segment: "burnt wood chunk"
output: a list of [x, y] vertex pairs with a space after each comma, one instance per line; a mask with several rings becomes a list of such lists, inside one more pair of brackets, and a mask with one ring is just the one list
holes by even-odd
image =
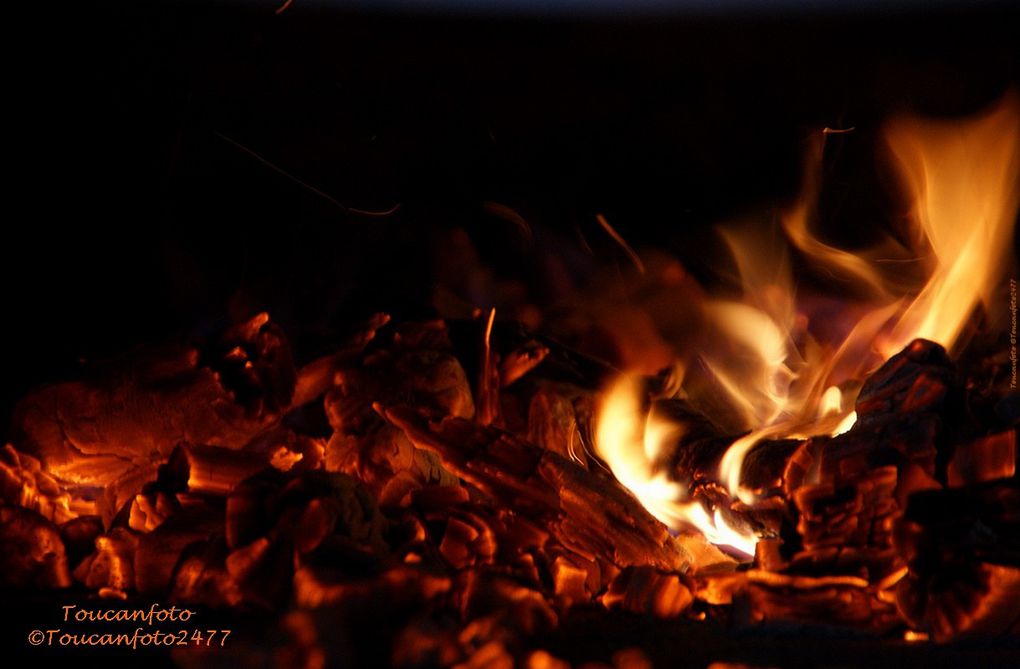
[[62, 523], [73, 518], [77, 515], [72, 506], [71, 496], [65, 491], [62, 485], [43, 469], [39, 460], [25, 453], [20, 452], [8, 443], [0, 452], [0, 501], [35, 511], [53, 522]]
[[911, 497], [897, 539], [897, 548], [904, 554], [911, 571], [897, 588], [897, 604], [902, 615], [917, 629], [927, 632], [938, 641], [979, 634], [1000, 634], [1017, 627], [1020, 616], [1015, 599], [1020, 591], [1020, 486], [1014, 478], [953, 489], [918, 492]]
[[115, 528], [109, 532], [94, 539], [95, 551], [83, 560], [74, 573], [75, 579], [91, 589], [101, 589], [124, 593], [135, 589], [135, 555], [138, 545], [138, 534], [124, 528]]
[[391, 332], [387, 341], [376, 341], [376, 347], [352, 364], [337, 371], [334, 377], [334, 386], [325, 396], [325, 410], [334, 432], [325, 449], [325, 465], [328, 470], [341, 472], [358, 478], [386, 505], [399, 505], [409, 491], [426, 485], [455, 483], [453, 477], [445, 471], [433, 454], [416, 449], [403, 433], [382, 419], [372, 408], [374, 402], [411, 402], [421, 410], [436, 416], [475, 417], [475, 407], [466, 373], [452, 352], [445, 324], [441, 320], [423, 323], [405, 324]]
[[952, 459], [949, 464], [947, 473], [948, 485], [954, 487], [1012, 477], [1016, 474], [1016, 430], [1011, 430], [977, 439], [956, 448]]
[[241, 482], [258, 472], [267, 469], [270, 465], [264, 458], [252, 453], [211, 446], [192, 444], [182, 444], [172, 453], [167, 463], [161, 472], [160, 477], [170, 489], [200, 494], [226, 496]]
[[[60, 383], [37, 390], [18, 403], [12, 422], [19, 446], [42, 461], [47, 472], [79, 495], [95, 499], [105, 487], [129, 477], [132, 472], [163, 461], [180, 442], [199, 443], [238, 449], [268, 425], [276, 421], [293, 394], [295, 373], [286, 339], [263, 313], [227, 332], [222, 340], [206, 347], [176, 346], [146, 349], [88, 370], [81, 380]], [[138, 489], [123, 492], [129, 499]]]
[[36, 512], [18, 507], [0, 505], [0, 583], [7, 586], [32, 586], [49, 589], [69, 587], [71, 581], [65, 549], [59, 530], [52, 522]]
[[632, 613], [649, 614], [659, 618], [669, 618], [676, 617], [689, 607], [694, 599], [694, 585], [682, 575], [673, 573], [665, 574], [648, 567], [628, 567], [613, 579], [607, 591], [601, 598], [603, 605], [610, 609], [619, 608]]
[[617, 566], [648, 565], [667, 571], [679, 571], [691, 567], [691, 557], [670, 535], [664, 525], [654, 518], [617, 482], [600, 471], [586, 470], [556, 453], [544, 450], [500, 430], [481, 427], [462, 419], [448, 418], [438, 422], [429, 422], [412, 409], [393, 407], [379, 410], [395, 425], [401, 428], [418, 447], [437, 453], [447, 468], [484, 493], [535, 520], [570, 549], [591, 559], [601, 556]]

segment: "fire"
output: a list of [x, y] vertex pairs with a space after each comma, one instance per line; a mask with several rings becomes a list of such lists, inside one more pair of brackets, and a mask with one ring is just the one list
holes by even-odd
[[[1011, 92], [990, 111], [964, 121], [933, 121], [899, 118], [885, 125], [885, 141], [910, 205], [906, 233], [888, 237], [867, 250], [850, 252], [826, 244], [811, 233], [811, 218], [818, 192], [824, 133], [810, 148], [800, 200], [781, 215], [781, 233], [760, 226], [730, 227], [720, 231], [735, 263], [741, 287], [740, 299], [705, 299], [699, 314], [705, 335], [693, 351], [680, 352], [685, 359], [698, 361], [679, 385], [678, 395], [733, 433], [745, 433], [733, 442], [719, 462], [717, 478], [734, 497], [751, 504], [758, 496], [741, 483], [744, 458], [762, 438], [798, 438], [847, 432], [857, 419], [853, 409], [860, 380], [915, 338], [926, 338], [956, 353], [965, 345], [980, 307], [987, 309], [1009, 263], [1020, 190], [1020, 97]], [[686, 473], [668, 472], [664, 460], [684, 435], [684, 426], [647, 413], [638, 377], [626, 374], [608, 390], [597, 418], [596, 449], [618, 478], [657, 518], [674, 529], [693, 524], [711, 541], [753, 555], [756, 537], [728, 526], [723, 516], [689, 500], [687, 487], [677, 480]], [[851, 325], [838, 334], [839, 328], [813, 328], [810, 304], [798, 300], [789, 257], [795, 251], [811, 264], [851, 283], [867, 302], [842, 300], [837, 320]]]
[[1013, 95], [986, 116], [961, 126], [946, 122], [900, 121], [889, 126], [888, 144], [898, 162], [904, 182], [914, 195], [912, 212], [916, 229], [931, 250], [926, 262], [932, 267], [928, 283], [899, 319], [882, 353], [889, 355], [916, 336], [935, 341], [952, 350], [979, 304], [988, 307], [1011, 252], [1020, 186], [1020, 103]]
[[641, 400], [642, 395], [640, 377], [633, 375], [623, 375], [607, 392], [597, 426], [596, 443], [600, 454], [619, 481], [637, 497], [652, 515], [671, 528], [678, 529], [686, 524], [696, 526], [712, 542], [721, 546], [728, 546], [747, 556], [753, 555], [756, 538], [753, 534], [733, 529], [717, 509], [712, 516], [699, 502], [687, 501], [687, 488], [672, 479], [661, 464], [670, 444], [683, 437], [683, 426], [645, 412]]

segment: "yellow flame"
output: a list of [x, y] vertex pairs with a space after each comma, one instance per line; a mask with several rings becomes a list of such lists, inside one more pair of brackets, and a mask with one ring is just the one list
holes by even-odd
[[[841, 343], [827, 360], [810, 355], [810, 342], [803, 351], [791, 349], [792, 339], [786, 329], [786, 358], [782, 357], [775, 329], [758, 324], [760, 360], [773, 370], [789, 368], [791, 387], [785, 395], [776, 395], [769, 379], [762, 380], [753, 367], [747, 379], [759, 381], [759, 390], [776, 399], [772, 412], [730, 447], [720, 466], [720, 476], [734, 495], [747, 502], [755, 497], [739, 485], [744, 457], [760, 439], [779, 436], [805, 437], [817, 434], [841, 434], [854, 426], [853, 397], [844, 397], [836, 382], [861, 378], [917, 337], [935, 341], [951, 351], [958, 347], [979, 304], [988, 305], [1009, 258], [1020, 190], [1020, 101], [1012, 92], [988, 113], [964, 121], [945, 122], [899, 119], [887, 124], [885, 136], [912, 203], [908, 246], [897, 253], [891, 236], [858, 256], [825, 244], [810, 235], [807, 223], [812, 200], [817, 194], [817, 170], [807, 172], [802, 200], [783, 216], [784, 229], [791, 243], [810, 259], [854, 279], [878, 297], [878, 301]], [[902, 258], [922, 256], [928, 280], [915, 295], [896, 295], [903, 277], [878, 263], [882, 255]], [[741, 267], [755, 250], [750, 244], [736, 245], [728, 238]], [[778, 329], [784, 325], [772, 313], [769, 317]], [[740, 400], [746, 404], [756, 396], [751, 392]], [[755, 289], [745, 282], [745, 297]], [[801, 353], [800, 366], [789, 363]], [[817, 143], [812, 158], [820, 161]]]
[[734, 529], [717, 510], [713, 516], [698, 502], [687, 501], [687, 489], [673, 479], [662, 467], [659, 458], [668, 452], [668, 447], [682, 437], [684, 427], [644, 411], [640, 378], [634, 375], [622, 375], [608, 390], [603, 401], [596, 427], [596, 450], [623, 486], [629, 489], [651, 514], [671, 528], [678, 529], [686, 525], [694, 525], [714, 544], [730, 547], [748, 556], [753, 554], [757, 538], [752, 532]]
[[[979, 306], [988, 306], [1011, 257], [1013, 232], [1020, 195], [1020, 97], [1012, 92], [990, 111], [968, 120], [931, 122], [908, 118], [894, 120], [885, 127], [885, 138], [911, 205], [905, 242], [891, 235], [867, 250], [852, 253], [826, 244], [812, 235], [810, 223], [819, 187], [822, 141], [812, 144], [801, 200], [782, 215], [783, 238], [760, 228], [731, 228], [721, 232], [739, 271], [742, 294], [738, 300], [705, 299], [701, 306], [704, 336], [689, 356], [701, 360], [707, 380], [691, 373], [679, 391], [721, 425], [745, 434], [733, 442], [720, 462], [718, 477], [734, 497], [751, 504], [757, 497], [741, 483], [744, 458], [763, 439], [846, 433], [857, 421], [853, 406], [862, 379], [916, 337], [933, 340], [953, 352], [964, 344]], [[753, 554], [756, 537], [727, 525], [723, 516], [687, 500], [688, 492], [660, 462], [683, 437], [684, 427], [644, 412], [642, 389], [634, 377], [625, 376], [610, 388], [597, 416], [597, 450], [619, 479], [660, 520], [675, 529], [687, 523], [698, 527], [709, 540]], [[817, 341], [805, 314], [798, 311], [788, 254], [791, 247], [813, 264], [853, 284], [869, 296], [870, 304], [847, 303], [839, 317], [852, 324], [841, 338]]]
[[887, 142], [898, 163], [901, 176], [913, 197], [912, 222], [931, 252], [927, 260], [931, 268], [928, 282], [897, 323], [882, 352], [889, 356], [918, 336], [937, 342], [953, 350], [979, 305], [988, 306], [1011, 253], [1020, 186], [1020, 100], [1012, 93], [991, 111], [967, 123], [905, 119], [888, 125]]

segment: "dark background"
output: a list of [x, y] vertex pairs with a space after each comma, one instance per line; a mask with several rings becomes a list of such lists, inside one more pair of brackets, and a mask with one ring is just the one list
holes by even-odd
[[[823, 209], [832, 235], [852, 243], [891, 215], [872, 168], [876, 124], [903, 109], [950, 116], [979, 109], [1018, 81], [1018, 13], [1003, 6], [895, 10], [623, 16], [478, 16], [330, 10], [297, 2], [278, 16], [272, 4], [133, 2], [70, 6], [32, 2], [5, 9], [4, 151], [7, 167], [2, 276], [5, 334], [1, 413], [35, 384], [69, 375], [79, 359], [103, 356], [153, 339], [213, 331], [230, 320], [267, 307], [306, 354], [365, 311], [422, 312], [427, 304], [435, 271], [432, 248], [443, 231], [463, 227], [498, 273], [528, 265], [529, 251], [512, 224], [485, 211], [487, 200], [511, 207], [548, 238], [595, 230], [594, 214], [603, 212], [633, 245], [658, 244], [697, 266], [699, 233], [711, 223], [794, 195], [806, 137], [821, 126], [858, 128], [832, 145]], [[399, 211], [383, 218], [353, 214], [344, 207], [385, 211], [398, 203]]]

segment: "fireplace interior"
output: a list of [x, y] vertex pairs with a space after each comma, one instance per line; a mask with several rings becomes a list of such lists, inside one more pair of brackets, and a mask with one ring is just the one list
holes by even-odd
[[[1020, 485], [1016, 472], [1016, 227], [1020, 187], [1020, 15], [1008, 3], [901, 5], [615, 3], [483, 6], [293, 2], [171, 2], [17, 6], [9, 23], [8, 144], [14, 154], [4, 286], [8, 343], [0, 415], [0, 581], [11, 613], [2, 640], [19, 662], [88, 662], [192, 668], [451, 667], [474, 669], [1020, 666]], [[194, 619], [139, 623], [127, 615], [153, 607], [187, 609]], [[124, 641], [140, 628], [148, 643]]]

